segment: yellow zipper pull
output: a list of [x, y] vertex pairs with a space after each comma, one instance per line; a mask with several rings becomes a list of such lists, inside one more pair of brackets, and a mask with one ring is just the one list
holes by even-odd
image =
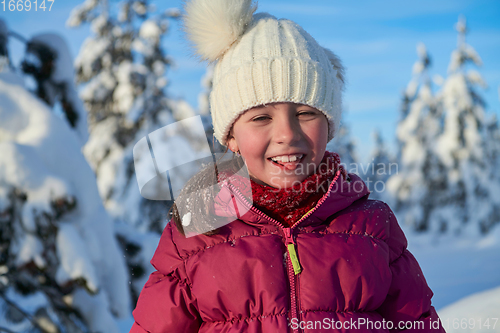
[[301, 269], [299, 261], [297, 255], [296, 256], [295, 245], [293, 244], [288, 244], [287, 246], [289, 255], [291, 260], [295, 275], [297, 275], [301, 273]]
[[294, 274], [297, 275], [301, 273], [301, 267], [296, 253], [295, 246], [292, 235], [291, 234], [291, 229], [289, 228], [284, 228], [284, 231], [286, 242], [288, 253], [294, 270]]

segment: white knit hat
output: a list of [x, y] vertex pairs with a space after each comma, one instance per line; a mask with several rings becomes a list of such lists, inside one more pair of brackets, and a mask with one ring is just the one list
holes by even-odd
[[188, 36], [203, 60], [216, 62], [213, 77], [213, 88], [210, 94], [210, 106], [215, 136], [222, 144], [226, 144], [227, 136], [235, 120], [245, 111], [253, 107], [278, 102], [291, 102], [311, 106], [323, 112], [329, 121], [329, 133], [328, 140], [332, 139], [340, 124], [344, 70], [338, 57], [331, 51], [322, 47], [310, 35], [294, 22], [283, 19], [278, 19], [266, 13], [253, 14], [256, 9], [251, 0], [193, 0], [186, 3], [185, 9], [184, 26]]

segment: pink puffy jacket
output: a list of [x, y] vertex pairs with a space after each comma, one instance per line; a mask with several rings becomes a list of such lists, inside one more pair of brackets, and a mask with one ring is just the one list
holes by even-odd
[[[172, 222], [166, 226], [151, 264], [158, 270], [151, 275], [141, 293], [134, 314], [135, 322], [130, 332], [170, 333], [175, 332], [252, 332], [396, 332], [408, 326], [407, 332], [444, 332], [431, 302], [432, 292], [427, 285], [418, 263], [407, 249], [407, 241], [390, 208], [380, 201], [368, 200], [369, 191], [361, 179], [352, 173], [346, 181], [338, 172], [328, 191], [313, 209], [291, 228], [285, 228], [253, 207], [241, 218], [221, 228], [219, 233], [211, 236], [203, 235], [186, 238], [180, 234]], [[227, 186], [222, 189], [217, 199], [228, 204], [218, 214], [233, 214], [234, 204], [243, 209], [248, 203], [237, 191]]]

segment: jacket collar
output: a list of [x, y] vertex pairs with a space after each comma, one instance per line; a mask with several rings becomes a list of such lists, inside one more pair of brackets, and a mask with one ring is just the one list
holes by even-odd
[[[296, 223], [293, 228], [299, 225], [302, 227], [314, 224], [320, 224], [334, 214], [346, 208], [359, 199], [369, 195], [368, 187], [360, 177], [354, 174], [349, 174], [345, 179], [338, 170], [335, 177], [331, 183], [328, 190], [315, 207], [307, 214], [307, 218], [302, 217], [300, 223]], [[263, 224], [278, 223], [253, 206], [249, 201], [228, 179], [221, 184], [221, 189], [215, 199], [214, 206], [215, 214], [219, 216], [234, 220], [238, 219], [246, 223], [254, 225]]]

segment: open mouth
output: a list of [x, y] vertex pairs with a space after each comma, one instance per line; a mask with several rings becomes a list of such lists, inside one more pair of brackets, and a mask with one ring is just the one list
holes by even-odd
[[304, 159], [305, 155], [303, 154], [293, 154], [289, 155], [285, 155], [275, 156], [267, 159], [270, 161], [275, 165], [283, 168], [290, 169], [295, 169], [296, 166]]

